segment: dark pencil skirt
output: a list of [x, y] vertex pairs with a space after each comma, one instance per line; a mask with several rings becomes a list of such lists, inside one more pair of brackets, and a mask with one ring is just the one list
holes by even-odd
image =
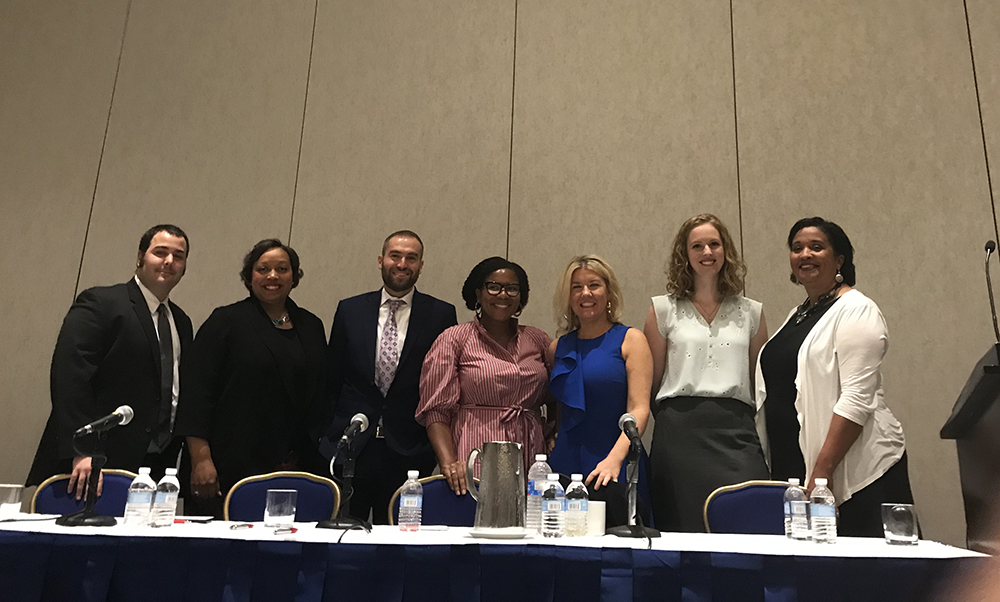
[[655, 415], [655, 424], [650, 457], [651, 474], [650, 491], [655, 527], [663, 531], [704, 532], [703, 508], [707, 496], [717, 488], [750, 480], [768, 480], [769, 474], [754, 423], [754, 409], [746, 403], [731, 398], [676, 397], [661, 401]]

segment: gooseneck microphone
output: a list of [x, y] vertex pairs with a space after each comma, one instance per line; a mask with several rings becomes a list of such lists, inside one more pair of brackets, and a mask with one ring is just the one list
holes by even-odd
[[349, 444], [357, 434], [365, 431], [369, 425], [369, 421], [366, 415], [362, 413], [357, 413], [352, 418], [351, 422], [345, 431], [341, 439], [342, 444]]
[[619, 420], [619, 427], [626, 435], [629, 439], [632, 445], [637, 446], [641, 446], [641, 437], [638, 431], [636, 419], [631, 413], [624, 413]]
[[1000, 344], [1000, 328], [998, 328], [997, 314], [996, 310], [992, 284], [989, 260], [991, 255], [996, 249], [996, 242], [990, 239], [985, 246], [986, 255], [985, 264], [985, 271], [992, 318], [996, 343]]
[[123, 426], [129, 424], [134, 415], [133, 409], [127, 405], [122, 405], [111, 414], [94, 421], [80, 428], [74, 433], [74, 437], [78, 437], [93, 433], [101, 433], [109, 430], [119, 425]]

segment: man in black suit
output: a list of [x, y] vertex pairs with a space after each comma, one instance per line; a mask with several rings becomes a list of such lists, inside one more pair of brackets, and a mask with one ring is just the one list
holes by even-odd
[[414, 416], [419, 399], [419, 378], [424, 357], [439, 334], [457, 323], [456, 311], [453, 305], [421, 293], [414, 288], [423, 266], [423, 243], [415, 232], [403, 230], [387, 236], [377, 260], [384, 285], [382, 289], [342, 300], [338, 306], [331, 331], [329, 351], [334, 417], [320, 451], [330, 459], [335, 452], [336, 444], [355, 414], [362, 413], [368, 417], [370, 427], [354, 439], [352, 449], [357, 460], [349, 509], [350, 516], [367, 520], [370, 513], [375, 523], [386, 524], [389, 499], [405, 479], [408, 470], [418, 470], [423, 478], [432, 472], [436, 459], [425, 429], [415, 421]]
[[53, 355], [50, 374], [51, 412], [25, 484], [34, 486], [54, 474], [71, 472], [68, 490], [82, 498], [91, 469], [90, 453], [96, 440], [92, 434], [78, 439], [75, 447], [73, 433], [82, 426], [111, 413], [122, 404], [131, 406], [135, 415], [129, 424], [108, 431], [103, 447], [107, 457], [106, 467], [136, 471], [141, 466], [150, 466], [156, 479], [166, 468], [176, 466], [181, 442], [171, 434], [179, 391], [180, 357], [193, 338], [192, 321], [167, 296], [184, 275], [189, 247], [187, 235], [177, 226], [162, 224], [149, 229], [140, 239], [135, 277], [122, 284], [87, 289], [78, 296], [64, 320]]

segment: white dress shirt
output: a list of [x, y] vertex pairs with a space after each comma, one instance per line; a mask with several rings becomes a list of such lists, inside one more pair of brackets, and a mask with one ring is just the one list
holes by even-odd
[[383, 286], [381, 293], [381, 303], [380, 305], [376, 337], [375, 356], [375, 361], [377, 365], [382, 336], [384, 329], [389, 317], [389, 307], [387, 303], [390, 300], [400, 300], [404, 302], [397, 310], [395, 316], [397, 328], [397, 334], [398, 350], [402, 351], [406, 336], [412, 305], [415, 288], [412, 288], [407, 294], [402, 297], [395, 297], [389, 294]]
[[147, 303], [151, 315], [154, 328], [159, 339], [159, 328], [157, 316], [157, 312], [160, 305], [165, 306], [171, 331], [171, 339], [173, 351], [173, 375], [171, 407], [171, 430], [173, 427], [179, 395], [179, 380], [180, 340], [175, 321], [167, 299], [161, 303], [157, 297], [143, 285], [136, 275], [134, 278]]

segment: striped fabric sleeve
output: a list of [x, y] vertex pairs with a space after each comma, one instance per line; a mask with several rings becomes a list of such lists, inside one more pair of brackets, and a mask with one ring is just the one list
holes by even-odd
[[458, 354], [460, 342], [455, 331], [465, 325], [460, 325], [445, 330], [437, 339], [426, 356], [422, 368], [419, 387], [420, 400], [415, 416], [417, 422], [424, 426], [437, 422], [441, 422], [451, 425], [457, 410], [461, 394], [458, 371]]

